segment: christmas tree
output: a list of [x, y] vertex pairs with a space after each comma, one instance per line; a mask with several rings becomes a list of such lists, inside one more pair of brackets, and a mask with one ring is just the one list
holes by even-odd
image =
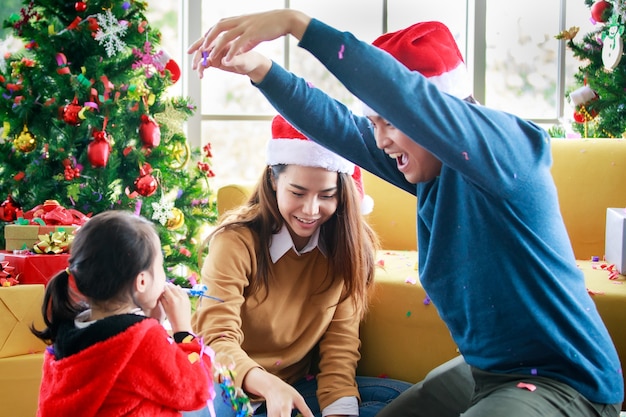
[[584, 35], [581, 41], [575, 41], [579, 28], [573, 27], [559, 34], [556, 38], [564, 40], [573, 53], [582, 63], [575, 76], [578, 87], [569, 93], [569, 100], [575, 108], [573, 129], [585, 137], [622, 138], [626, 131], [626, 97], [624, 93], [626, 86], [626, 63], [622, 58], [623, 47], [625, 34], [624, 27], [626, 20], [626, 0], [584, 0], [590, 11], [590, 17], [594, 23], [594, 30]]
[[137, 0], [121, 1], [82, 0], [69, 2], [58, 0], [32, 0], [2, 23], [25, 43], [22, 50], [0, 57], [0, 121], [2, 125], [0, 149], [0, 201], [6, 198], [0, 209], [1, 227], [20, 219], [15, 217], [50, 200], [89, 216], [106, 210], [117, 209], [131, 210], [155, 222], [162, 242], [168, 275], [174, 282], [188, 286], [197, 271], [200, 234], [205, 226], [216, 221], [216, 208], [209, 181], [212, 176], [210, 147], [190, 149], [182, 125], [195, 109], [186, 97], [167, 97], [166, 91], [180, 76], [179, 66], [159, 46], [161, 33], [145, 19], [146, 2]]

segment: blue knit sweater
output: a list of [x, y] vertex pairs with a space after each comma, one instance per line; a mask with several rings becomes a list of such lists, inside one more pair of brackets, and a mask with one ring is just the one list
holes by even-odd
[[[385, 52], [313, 19], [299, 44], [320, 60], [352, 93], [380, 115], [442, 161], [441, 173], [435, 180], [415, 185], [410, 184], [396, 168], [396, 163], [377, 148], [370, 122], [275, 64], [258, 87], [275, 108], [305, 134], [380, 177], [417, 196], [418, 249], [420, 280], [449, 329], [462, 354], [470, 365], [491, 372], [530, 374], [552, 378], [567, 383], [591, 401], [610, 404], [622, 402], [624, 390], [620, 364], [614, 345], [586, 288], [582, 272], [578, 268], [559, 208], [556, 189], [551, 176], [550, 137], [538, 126], [506, 113], [471, 104], [442, 93], [421, 75], [410, 71]], [[422, 335], [415, 335], [417, 344]]]

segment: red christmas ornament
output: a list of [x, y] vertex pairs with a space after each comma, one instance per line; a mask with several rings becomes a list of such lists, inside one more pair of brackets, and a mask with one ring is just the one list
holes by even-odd
[[141, 196], [147, 197], [153, 195], [157, 189], [158, 183], [155, 177], [151, 175], [152, 169], [150, 165], [147, 163], [141, 167], [140, 172], [140, 176], [136, 179], [134, 183], [135, 189]]
[[169, 71], [171, 78], [172, 82], [175, 83], [180, 79], [181, 74], [181, 70], [179, 66], [170, 56], [165, 50], [162, 50], [157, 59], [163, 66], [165, 71]]
[[62, 110], [62, 119], [67, 123], [76, 126], [80, 124], [79, 113], [82, 108], [78, 103], [77, 98], [74, 98], [72, 102], [64, 106]]
[[141, 139], [143, 143], [146, 147], [151, 148], [158, 146], [160, 144], [161, 136], [160, 128], [157, 122], [153, 118], [145, 114], [141, 116], [141, 123], [139, 129], [139, 134]]
[[601, 22], [603, 23], [608, 21], [612, 13], [613, 4], [608, 1], [604, 0], [599, 0], [594, 3], [591, 7], [591, 14], [593, 19], [597, 22]]
[[[99, 24], [96, 18], [90, 17], [87, 19], [88, 23], [88, 27], [90, 31], [95, 32], [99, 29]], [[91, 34], [94, 36], [95, 36], [95, 34]]]
[[75, 3], [75, 10], [78, 12], [83, 12], [86, 10], [87, 6], [85, 2], [81, 1]]
[[574, 110], [573, 118], [576, 123], [582, 124], [590, 121], [594, 119], [598, 114], [599, 113], [595, 110], [587, 110], [583, 105], [579, 110], [575, 111]]
[[573, 114], [573, 118], [576, 123], [582, 124], [586, 122], [586, 120], [585, 116], [581, 113], [577, 111], [576, 110]]
[[170, 59], [165, 66], [165, 69], [170, 72], [171, 76], [172, 82], [175, 83], [180, 79], [181, 74], [181, 70], [178, 64], [172, 59]]
[[73, 162], [69, 159], [64, 159], [63, 164], [65, 167], [64, 172], [64, 176], [65, 180], [70, 181], [76, 178], [80, 177], [81, 167], [78, 166], [74, 166]]
[[0, 220], [6, 222], [11, 222], [15, 221], [17, 217], [16, 212], [21, 208], [9, 194], [6, 200], [0, 204]]
[[111, 151], [110, 136], [104, 131], [97, 131], [97, 130], [93, 132], [94, 139], [88, 146], [88, 159], [93, 167], [105, 167], [107, 164], [109, 156]]

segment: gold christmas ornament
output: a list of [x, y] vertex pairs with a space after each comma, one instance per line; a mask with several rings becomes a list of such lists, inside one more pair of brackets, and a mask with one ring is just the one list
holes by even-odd
[[25, 125], [22, 132], [14, 139], [14, 145], [16, 149], [25, 153], [29, 153], [35, 149], [37, 145], [35, 136], [30, 132], [28, 130], [27, 126]]
[[184, 225], [185, 217], [184, 218], [184, 213], [179, 209], [175, 207], [173, 208], [172, 209], [172, 215], [168, 220], [166, 224], [167, 229], [170, 230], [174, 230], [178, 229]]
[[191, 152], [188, 142], [186, 140], [183, 142], [175, 142], [168, 147], [172, 156], [172, 160], [169, 164], [171, 168], [175, 170], [179, 170], [183, 168], [190, 160]]

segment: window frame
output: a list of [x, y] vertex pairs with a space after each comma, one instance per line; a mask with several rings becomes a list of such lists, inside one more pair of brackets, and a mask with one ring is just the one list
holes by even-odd
[[[487, 105], [485, 98], [486, 94], [486, 14], [487, 0], [466, 0], [466, 42], [464, 54], [473, 84], [474, 95], [478, 101]], [[201, 96], [201, 81], [191, 69], [191, 57], [186, 54], [183, 59], [185, 71], [182, 78], [184, 95], [189, 96], [197, 108], [196, 113], [188, 120], [186, 128], [188, 137], [192, 146], [201, 146], [201, 127], [202, 121], [241, 121], [270, 120], [272, 116], [257, 114], [206, 114], [202, 113]], [[202, 0], [184, 0], [180, 23], [183, 33], [181, 37], [183, 44], [182, 50], [186, 50], [189, 44], [202, 35]], [[566, 47], [564, 42], [559, 42], [557, 52], [557, 83], [556, 92], [557, 96], [555, 113], [552, 118], [529, 119], [539, 124], [548, 125], [558, 125], [563, 118], [565, 106], [565, 61]], [[567, 0], [560, 0], [558, 24], [559, 32], [565, 29]], [[381, 0], [382, 16], [381, 28], [383, 33], [387, 32], [388, 22], [388, 0]], [[285, 38], [284, 59], [285, 67], [289, 69], [289, 58], [290, 54], [289, 43]], [[290, 8], [290, 0], [284, 0], [284, 8]]]

